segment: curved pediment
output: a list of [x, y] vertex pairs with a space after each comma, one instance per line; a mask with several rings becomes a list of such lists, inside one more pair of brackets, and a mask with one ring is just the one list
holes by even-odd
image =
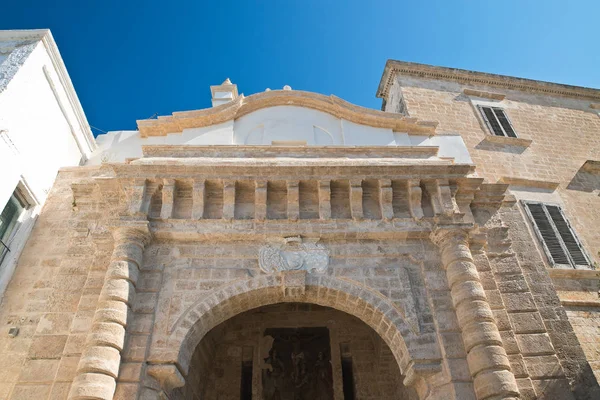
[[222, 123], [236, 119], [262, 109], [280, 106], [296, 106], [315, 110], [329, 114], [337, 118], [349, 121], [358, 124], [372, 127], [390, 129], [395, 132], [403, 132], [411, 134], [430, 135], [434, 134], [438, 122], [426, 121], [420, 121], [397, 114], [389, 113], [357, 106], [332, 95], [328, 96], [310, 92], [285, 90], [274, 90], [245, 97], [241, 95], [234, 100], [222, 105], [206, 109], [194, 111], [176, 112], [169, 116], [161, 116], [156, 119], [137, 120], [138, 129], [142, 138], [154, 136], [164, 136], [170, 133], [180, 133], [186, 129], [199, 128]]

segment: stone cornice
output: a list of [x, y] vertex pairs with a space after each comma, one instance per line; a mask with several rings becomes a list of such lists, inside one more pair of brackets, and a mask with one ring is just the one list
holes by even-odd
[[422, 179], [433, 179], [444, 178], [453, 179], [465, 177], [474, 171], [474, 166], [467, 164], [453, 164], [447, 161], [415, 162], [379, 163], [369, 159], [357, 160], [353, 163], [343, 159], [323, 160], [315, 160], [314, 164], [307, 163], [303, 160], [297, 160], [292, 164], [266, 162], [253, 164], [244, 159], [230, 160], [216, 159], [214, 163], [207, 163], [207, 159], [193, 159], [159, 158], [155, 159], [140, 159], [130, 164], [113, 164], [109, 165], [120, 178], [137, 178], [145, 176], [151, 177], [181, 179], [192, 179], [200, 175], [208, 179], [227, 179], [233, 175], [239, 179], [271, 179], [285, 180], [320, 179], [349, 179], [358, 176], [364, 179], [409, 179], [415, 177]]
[[547, 270], [551, 278], [557, 278], [580, 279], [591, 279], [600, 280], [600, 271], [598, 270], [569, 269], [553, 268], [548, 268]]
[[552, 191], [556, 190], [559, 186], [558, 182], [528, 179], [516, 177], [502, 176], [498, 181], [498, 183], [507, 184], [513, 186], [525, 187], [542, 189]]
[[343, 119], [359, 124], [373, 127], [390, 129], [411, 134], [434, 135], [437, 122], [427, 121], [419, 121], [414, 118], [408, 118], [398, 114], [384, 112], [358, 106], [345, 101], [333, 95], [327, 96], [312, 92], [283, 90], [272, 90], [272, 91], [255, 94], [247, 97], [241, 95], [231, 102], [215, 107], [194, 111], [176, 112], [169, 116], [160, 116], [156, 119], [137, 120], [138, 129], [141, 137], [158, 136], [164, 136], [170, 133], [180, 133], [185, 129], [204, 127], [236, 119], [257, 110], [269, 107], [280, 106], [295, 106], [304, 107], [327, 113], [338, 118]]
[[401, 75], [455, 82], [463, 84], [491, 86], [505, 89], [545, 94], [553, 96], [560, 96], [596, 100], [600, 99], [600, 90], [596, 89], [527, 79], [480, 72], [415, 63], [392, 60], [387, 60], [376, 95], [379, 99], [387, 97], [388, 91], [396, 75]]
[[200, 158], [229, 158], [252, 159], [283, 158], [305, 159], [312, 158], [319, 159], [326, 158], [361, 159], [366, 158], [375, 159], [379, 158], [386, 159], [428, 159], [437, 157], [438, 147], [434, 146], [286, 146], [264, 145], [146, 145], [142, 147], [144, 158], [149, 157]]
[[586, 161], [581, 168], [584, 171], [588, 173], [593, 174], [600, 175], [600, 161], [596, 160], [586, 160]]

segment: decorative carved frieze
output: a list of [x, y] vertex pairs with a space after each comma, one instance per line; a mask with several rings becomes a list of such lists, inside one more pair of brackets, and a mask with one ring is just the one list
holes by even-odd
[[327, 271], [329, 263], [329, 252], [324, 245], [317, 243], [320, 239], [304, 238], [296, 236], [272, 240], [268, 243], [259, 249], [259, 266], [262, 271], [266, 273], [270, 273], [286, 271], [303, 270], [312, 273], [323, 273]]

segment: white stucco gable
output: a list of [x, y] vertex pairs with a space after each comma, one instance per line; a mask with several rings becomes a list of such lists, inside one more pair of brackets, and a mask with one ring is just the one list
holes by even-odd
[[466, 148], [459, 134], [439, 136], [435, 134], [435, 123], [419, 121], [396, 114], [367, 109], [349, 104], [335, 97], [300, 91], [284, 90], [274, 90], [245, 97], [237, 94], [237, 86], [227, 82], [211, 89], [216, 93], [222, 93], [214, 88], [228, 91], [232, 100], [225, 103], [220, 101], [212, 102], [216, 105], [209, 109], [175, 113], [171, 116], [161, 117], [157, 119], [138, 121], [139, 130], [110, 132], [97, 138], [99, 148], [91, 157], [89, 164], [99, 164], [103, 162], [120, 162], [142, 156], [142, 146], [157, 145], [205, 145], [350, 146], [439, 146], [439, 157], [452, 158], [457, 163], [472, 163]]

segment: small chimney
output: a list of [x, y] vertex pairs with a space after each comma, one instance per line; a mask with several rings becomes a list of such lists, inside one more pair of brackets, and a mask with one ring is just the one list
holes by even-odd
[[227, 103], [236, 99], [238, 95], [237, 85], [233, 84], [228, 77], [221, 85], [210, 86], [212, 97], [212, 106], [215, 107]]

